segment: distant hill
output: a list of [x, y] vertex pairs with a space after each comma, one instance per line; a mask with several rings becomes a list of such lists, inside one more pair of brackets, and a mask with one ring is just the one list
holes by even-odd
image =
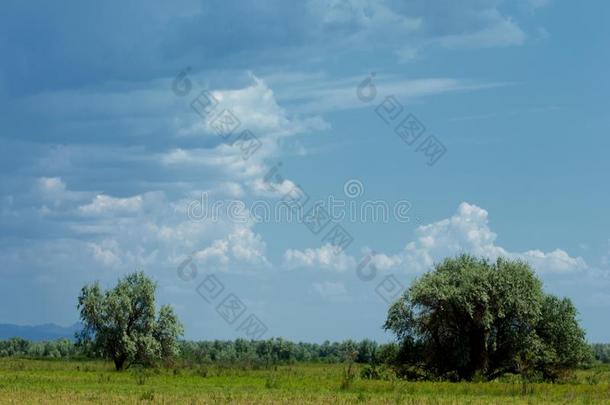
[[50, 323], [51, 324], [47, 324], [30, 326], [26, 326], [10, 324], [0, 324], [0, 340], [5, 340], [14, 337], [20, 337], [27, 340], [36, 341], [54, 340], [64, 338], [74, 340], [74, 336], [75, 332], [81, 329], [81, 323], [76, 323], [67, 327], [65, 327]]

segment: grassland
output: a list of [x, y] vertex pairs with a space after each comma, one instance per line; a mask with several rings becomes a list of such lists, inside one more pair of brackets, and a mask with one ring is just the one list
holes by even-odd
[[203, 404], [232, 403], [299, 404], [303, 403], [352, 404], [360, 403], [403, 404], [527, 404], [550, 403], [577, 404], [610, 403], [610, 369], [605, 368], [577, 371], [569, 383], [557, 384], [531, 384], [524, 387], [517, 378], [493, 382], [468, 383], [428, 382], [410, 382], [398, 380], [366, 380], [357, 378], [347, 387], [341, 387], [345, 368], [339, 364], [301, 364], [280, 366], [257, 370], [244, 367], [199, 366], [168, 369], [114, 371], [111, 364], [97, 361], [33, 360], [2, 358], [0, 362], [0, 404], [72, 404], [93, 403], [116, 404]]

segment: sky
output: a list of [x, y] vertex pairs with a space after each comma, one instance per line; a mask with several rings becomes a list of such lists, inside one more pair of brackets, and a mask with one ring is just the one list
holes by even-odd
[[187, 0], [171, 2], [8, 1], [0, 5], [0, 323], [71, 325], [79, 319], [75, 301], [83, 285], [97, 281], [109, 288], [123, 275], [141, 269], [158, 283], [158, 303], [172, 305], [185, 325], [188, 339], [285, 338], [297, 341], [360, 339], [391, 340], [382, 327], [389, 304], [409, 284], [444, 258], [466, 252], [494, 260], [499, 256], [529, 261], [549, 292], [573, 299], [590, 342], [610, 342], [610, 242], [608, 133], [609, 3], [601, 0], [581, 4], [557, 0], [403, 0], [327, 0], [236, 2]]

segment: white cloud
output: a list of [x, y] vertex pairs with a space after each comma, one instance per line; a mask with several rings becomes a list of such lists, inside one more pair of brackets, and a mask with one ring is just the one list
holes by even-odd
[[[218, 89], [210, 92], [218, 103], [211, 115], [211, 119], [202, 119], [193, 111], [191, 124], [179, 130], [180, 135], [206, 135], [218, 138], [210, 124], [214, 121], [214, 115], [226, 109], [232, 112], [239, 121], [238, 133], [247, 128], [261, 139], [270, 138], [275, 141], [280, 137], [293, 135], [300, 133], [328, 128], [328, 123], [316, 116], [305, 118], [291, 116], [278, 103], [274, 92], [263, 79], [250, 74], [251, 83], [246, 87], [235, 89]], [[268, 148], [275, 145], [271, 144], [265, 146]]]
[[89, 243], [88, 246], [90, 250], [94, 260], [106, 267], [118, 268], [123, 264], [121, 258], [120, 250], [117, 243], [111, 240], [110, 241], [106, 240], [101, 243]]
[[[43, 215], [29, 215], [28, 205], [20, 203], [19, 215], [28, 215], [30, 226], [43, 229], [50, 234], [62, 234], [61, 253], [55, 246], [52, 239], [42, 240], [37, 244], [28, 246], [29, 258], [37, 257], [39, 252], [61, 255], [81, 255], [79, 262], [88, 264], [93, 268], [127, 271], [138, 266], [160, 269], [175, 268], [189, 252], [230, 235], [230, 255], [243, 262], [266, 262], [266, 257], [256, 249], [264, 250], [264, 242], [244, 231], [235, 231], [235, 225], [228, 217], [220, 215], [215, 221], [198, 221], [187, 218], [186, 209], [191, 199], [169, 199], [163, 191], [152, 191], [124, 198], [103, 194], [94, 194], [90, 192], [72, 191], [58, 176], [36, 179], [35, 188], [38, 196], [36, 212]], [[221, 193], [235, 195], [241, 192], [235, 183], [221, 183], [217, 184]], [[59, 201], [61, 204], [47, 204], [48, 201]], [[166, 273], [163, 277], [173, 277], [173, 272]], [[19, 247], [9, 247], [17, 252]]]
[[228, 266], [233, 265], [245, 265], [251, 267], [265, 267], [271, 265], [266, 256], [266, 244], [260, 235], [256, 234], [248, 227], [238, 227], [225, 238], [215, 240], [208, 246], [195, 252], [193, 256], [197, 263], [200, 263], [206, 267], [213, 267], [218, 270], [227, 270]]
[[336, 255], [333, 246], [325, 243], [322, 247], [314, 249], [308, 248], [303, 251], [294, 249], [288, 249], [284, 254], [284, 265], [290, 268], [313, 268], [338, 271], [345, 271], [354, 268], [355, 264], [354, 258], [342, 252]]
[[460, 204], [457, 211], [452, 217], [430, 224], [418, 227], [416, 231], [416, 239], [406, 245], [404, 250], [401, 254], [403, 258], [403, 268], [408, 271], [420, 272], [431, 268], [435, 262], [439, 261], [446, 257], [465, 252], [484, 257], [494, 260], [500, 256], [528, 261], [536, 271], [543, 273], [562, 273], [582, 270], [587, 267], [585, 262], [581, 257], [573, 258], [564, 251], [559, 249], [546, 253], [539, 250], [531, 250], [523, 252], [512, 252], [496, 244], [497, 235], [489, 228], [488, 212], [482, 208], [464, 202]]
[[60, 193], [66, 191], [66, 186], [64, 182], [58, 177], [43, 177], [38, 179], [38, 184], [40, 188], [43, 192]]
[[[280, 182], [281, 189], [271, 193], [261, 180], [268, 171], [267, 162], [282, 153], [280, 143], [282, 138], [309, 133], [329, 128], [329, 124], [318, 116], [304, 116], [291, 115], [279, 105], [274, 92], [264, 80], [250, 74], [248, 85], [235, 89], [213, 89], [211, 93], [218, 103], [209, 119], [203, 119], [193, 111], [185, 118], [181, 120], [177, 131], [179, 136], [198, 136], [213, 144], [206, 147], [195, 147], [191, 148], [179, 147], [164, 151], [158, 156], [163, 165], [173, 169], [199, 168], [214, 173], [209, 177], [214, 178], [219, 193], [230, 191], [235, 195], [243, 196], [247, 192], [257, 195], [277, 196], [293, 184], [287, 180]], [[225, 141], [210, 128], [215, 115], [225, 110], [231, 111], [239, 121], [239, 127]], [[260, 147], [246, 159], [240, 144], [233, 142], [243, 130], [248, 130], [260, 140]], [[193, 97], [197, 96], [197, 92], [193, 92]], [[227, 185], [232, 185], [229, 191]]]
[[[120, 186], [141, 181], [137, 169], [146, 168], [146, 182], [166, 191], [168, 187], [203, 188], [230, 183], [248, 187], [267, 172], [267, 162], [281, 154], [281, 139], [297, 135], [303, 135], [328, 128], [329, 124], [318, 115], [296, 115], [280, 106], [273, 89], [261, 78], [242, 72], [236, 72], [234, 79], [216, 78], [211, 86], [207, 74], [193, 72], [189, 76], [194, 88], [186, 98], [179, 98], [167, 89], [173, 77], [151, 80], [137, 86], [124, 83], [120, 85], [98, 84], [85, 91], [69, 90], [39, 93], [15, 102], [21, 113], [26, 112], [39, 116], [49, 137], [70, 135], [85, 132], [99, 143], [93, 145], [69, 145], [59, 148], [50, 148], [41, 151], [40, 165], [44, 165], [45, 172], [69, 172], [78, 181], [103, 167], [123, 170], [127, 164], [136, 169], [135, 176], [122, 179]], [[233, 137], [225, 140], [213, 132], [206, 121], [191, 108], [190, 103], [208, 84], [219, 103], [215, 111], [231, 110], [241, 123]], [[64, 180], [58, 177], [43, 177], [37, 185], [37, 192], [56, 205], [68, 199], [92, 198], [91, 193], [84, 195], [68, 193]], [[231, 143], [246, 128], [262, 141], [261, 148], [244, 160], [242, 145]], [[97, 201], [82, 212], [93, 213], [108, 201]], [[168, 181], [168, 173], [176, 176], [180, 181]], [[95, 187], [96, 181], [88, 178], [88, 187]], [[113, 196], [113, 190], [104, 189], [104, 194]], [[146, 143], [157, 145], [152, 153]], [[199, 176], [193, 176], [194, 168], [199, 172]], [[141, 139], [147, 139], [143, 145]], [[142, 184], [136, 184], [140, 190]]]
[[371, 256], [370, 263], [380, 270], [387, 270], [399, 267], [402, 264], [403, 260], [402, 256], [398, 254], [392, 255], [388, 255], [381, 253], [377, 253], [372, 255]]
[[207, 264], [210, 262], [215, 262], [222, 266], [227, 266], [229, 259], [228, 255], [229, 251], [229, 244], [227, 240], [222, 239], [213, 241], [210, 245], [195, 253], [194, 258], [203, 263]]
[[79, 211], [86, 215], [97, 215], [111, 213], [115, 214], [122, 213], [138, 213], [142, 208], [143, 199], [141, 195], [125, 198], [118, 198], [98, 193], [90, 204], [80, 206]]
[[88, 193], [76, 192], [68, 190], [65, 182], [59, 177], [41, 177], [36, 180], [36, 188], [43, 201], [50, 202], [56, 207], [60, 206], [62, 203], [79, 200], [88, 196]]
[[514, 257], [522, 258], [527, 261], [536, 269], [543, 271], [558, 273], [566, 273], [581, 270], [589, 268], [583, 258], [579, 257], [572, 257], [566, 252], [560, 249], [555, 249], [554, 251], [545, 253], [539, 250], [532, 250], [521, 253], [510, 253]]
[[[406, 47], [414, 49], [434, 43], [453, 48], [474, 48], [523, 44], [526, 35], [513, 19], [501, 11], [498, 1], [490, 0], [463, 1], [453, 4], [449, 2], [433, 2], [426, 0], [411, 0], [398, 2], [388, 1], [371, 2], [364, 0], [343, 1], [339, 0], [312, 0], [308, 3], [312, 14], [321, 23], [323, 28], [342, 34], [338, 41], [332, 41], [331, 44], [358, 44], [360, 49], [367, 49], [371, 47], [393, 49], [400, 60], [405, 57], [396, 50]], [[533, 11], [547, 4], [549, 0], [528, 0], [527, 6]]]
[[[407, 244], [403, 250], [395, 254], [377, 253], [371, 255], [370, 263], [374, 265], [380, 270], [399, 270], [415, 273], [419, 273], [432, 269], [433, 265], [447, 257], [468, 253], [493, 260], [499, 257], [526, 260], [538, 273], [570, 273], [587, 270], [588, 266], [582, 257], [572, 257], [560, 248], [549, 252], [534, 249], [523, 252], [512, 252], [496, 244], [497, 235], [489, 228], [488, 212], [477, 206], [464, 202], [459, 205], [456, 213], [449, 218], [418, 227], [415, 232], [415, 239]], [[339, 256], [334, 255], [331, 245], [326, 245], [320, 248], [300, 250], [288, 249], [284, 255], [284, 264], [288, 267], [318, 268], [342, 271], [356, 268], [356, 260], [342, 252]], [[371, 251], [365, 249], [365, 254]]]
[[[422, 97], [461, 91], [474, 91], [506, 85], [506, 83], [496, 83], [476, 82], [447, 77], [434, 77], [413, 79], [391, 74], [376, 73], [372, 80], [377, 92], [376, 98], [370, 103], [364, 103], [358, 99], [356, 91], [358, 87], [370, 73], [364, 71], [362, 75], [338, 78], [319, 73], [297, 73], [290, 75], [283, 74], [266, 76], [265, 80], [272, 85], [277, 85], [276, 95], [277, 99], [290, 104], [292, 110], [305, 114], [319, 114], [339, 110], [363, 108], [372, 108], [383, 101], [385, 97], [393, 95], [402, 103], [406, 103]], [[409, 52], [414, 56], [412, 48]]]
[[293, 190], [298, 186], [295, 183], [289, 180], [283, 179], [277, 181], [273, 179], [266, 181], [262, 178], [255, 178], [250, 182], [248, 184], [252, 192], [256, 195], [259, 196], [273, 197], [284, 196]]
[[249, 228], [242, 227], [237, 229], [227, 237], [233, 257], [240, 262], [256, 265], [268, 265], [269, 263], [265, 256], [266, 244], [260, 235], [255, 233]]

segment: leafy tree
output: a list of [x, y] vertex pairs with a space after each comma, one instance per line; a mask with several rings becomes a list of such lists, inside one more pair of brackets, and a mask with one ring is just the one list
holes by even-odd
[[585, 334], [576, 321], [577, 311], [570, 300], [566, 298], [561, 299], [552, 295], [547, 295], [543, 303], [542, 317], [537, 326], [537, 334], [544, 343], [542, 347], [542, 352], [538, 359], [537, 367], [547, 379], [555, 380], [566, 370], [582, 362], [592, 363], [594, 357], [591, 347], [585, 343]]
[[367, 363], [372, 364], [377, 362], [377, 358], [376, 353], [378, 349], [378, 345], [376, 342], [366, 339], [362, 341], [357, 345], [357, 356], [356, 361], [359, 363]]
[[548, 378], [587, 359], [588, 349], [584, 340], [584, 334], [576, 319], [577, 312], [568, 299], [561, 299], [543, 293], [542, 284], [528, 264], [522, 261], [499, 259], [494, 263], [468, 255], [446, 259], [413, 283], [400, 299], [391, 306], [384, 328], [395, 333], [401, 345], [399, 356], [404, 364], [421, 366], [433, 375], [454, 379], [472, 379], [477, 373], [492, 379], [506, 372], [517, 372], [525, 359]]
[[162, 306], [157, 317], [155, 306], [155, 283], [142, 272], [137, 272], [120, 279], [113, 289], [102, 291], [98, 283], [84, 286], [78, 299], [78, 307], [83, 325], [83, 329], [77, 337], [80, 344], [113, 360], [116, 369], [120, 370], [133, 364], [149, 365], [155, 361], [170, 358], [178, 353], [177, 338], [183, 334], [183, 328], [170, 306]]

